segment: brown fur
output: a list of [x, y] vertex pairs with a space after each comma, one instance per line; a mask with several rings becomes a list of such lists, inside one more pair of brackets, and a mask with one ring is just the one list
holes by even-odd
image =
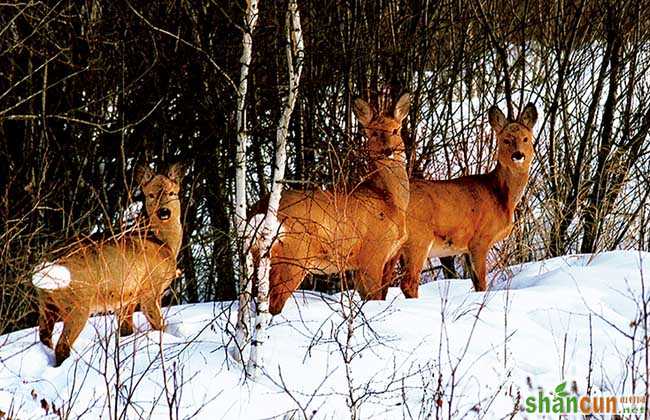
[[[401, 250], [406, 272], [400, 285], [406, 297], [413, 298], [418, 296], [419, 276], [428, 256], [442, 257], [468, 253], [473, 267], [472, 280], [477, 291], [486, 291], [486, 256], [493, 244], [507, 236], [513, 228], [515, 207], [520, 200], [528, 180], [530, 166], [534, 153], [532, 129], [538, 116], [534, 105], [528, 104], [517, 121], [508, 121], [500, 110], [494, 106], [489, 112], [489, 120], [497, 139], [497, 166], [489, 173], [441, 181], [412, 180], [410, 186], [411, 196], [407, 216], [407, 228], [409, 236]], [[391, 285], [394, 265], [399, 255], [388, 264], [383, 283]], [[516, 153], [523, 153], [525, 159], [523, 163], [517, 164], [512, 160]]]
[[[71, 348], [91, 314], [114, 311], [119, 318], [121, 336], [133, 333], [132, 315], [138, 303], [154, 330], [162, 330], [164, 326], [160, 300], [162, 293], [177, 276], [176, 261], [182, 238], [180, 215], [181, 210], [178, 196], [182, 174], [179, 165], [174, 165], [163, 175], [154, 175], [148, 167], [139, 167], [136, 171], [136, 178], [145, 196], [145, 207], [148, 217], [147, 228], [96, 241], [83, 241], [69, 254], [57, 260], [56, 264], [65, 266], [71, 272], [71, 281], [67, 287], [52, 290], [38, 289], [40, 308], [39, 333], [41, 342], [52, 348], [52, 330], [55, 322], [61, 318], [64, 323], [63, 331], [55, 349], [56, 367], [69, 356]], [[170, 214], [167, 219], [164, 214], [168, 209]]]
[[409, 96], [404, 94], [393, 109], [379, 113], [372, 109], [370, 105], [359, 99], [355, 103], [354, 111], [368, 139], [368, 152], [375, 166], [372, 185], [363, 185], [351, 192], [344, 193], [336, 190], [303, 192], [291, 190], [282, 194], [278, 215], [281, 226], [279, 234], [271, 249], [270, 297], [270, 313], [277, 314], [281, 311], [286, 301], [301, 283], [308, 272], [339, 273], [345, 270], [358, 270], [356, 288], [364, 299], [383, 299], [382, 275], [385, 263], [393, 256], [406, 238], [406, 226], [405, 213], [409, 200], [408, 181], [405, 164], [404, 146], [400, 133], [402, 121], [407, 114], [410, 102]]

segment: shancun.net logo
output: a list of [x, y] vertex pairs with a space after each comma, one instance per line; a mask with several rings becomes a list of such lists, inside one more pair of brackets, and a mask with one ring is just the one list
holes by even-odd
[[555, 387], [554, 392], [550, 395], [546, 395], [540, 390], [537, 396], [530, 396], [525, 400], [527, 413], [545, 413], [568, 414], [572, 413], [583, 414], [644, 414], [646, 405], [646, 396], [611, 396], [571, 395], [566, 389], [566, 381]]

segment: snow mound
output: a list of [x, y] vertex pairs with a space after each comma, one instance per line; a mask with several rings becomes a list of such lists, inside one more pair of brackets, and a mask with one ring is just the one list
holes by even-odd
[[71, 274], [68, 268], [62, 265], [49, 262], [38, 265], [35, 273], [32, 277], [32, 283], [36, 288], [51, 290], [59, 289], [67, 287], [71, 281]]
[[[136, 334], [119, 338], [115, 337], [116, 322], [113, 316], [92, 317], [73, 347], [72, 355], [58, 368], [53, 368], [53, 351], [40, 344], [36, 327], [0, 336], [0, 410], [16, 418], [40, 418], [59, 409], [70, 418], [84, 417], [157, 418], [242, 419], [299, 418], [349, 418], [352, 409], [358, 418], [388, 419], [407, 418], [512, 418], [539, 418], [522, 411], [527, 396], [550, 391], [566, 380], [572, 393], [584, 394], [590, 385], [594, 393], [641, 394], [645, 388], [643, 340], [639, 301], [648, 300], [650, 253], [618, 251], [595, 255], [568, 256], [518, 265], [491, 275], [493, 289], [485, 293], [473, 293], [470, 280], [443, 280], [421, 286], [419, 299], [405, 299], [397, 287], [390, 290], [387, 300], [362, 303], [346, 294], [326, 296], [299, 291], [270, 325], [265, 374], [255, 382], [245, 380], [241, 368], [229, 357], [236, 319], [236, 302], [224, 302], [177, 306], [165, 309], [167, 332], [152, 331], [142, 314], [135, 313]], [[63, 325], [56, 324], [53, 340], [57, 340]]]

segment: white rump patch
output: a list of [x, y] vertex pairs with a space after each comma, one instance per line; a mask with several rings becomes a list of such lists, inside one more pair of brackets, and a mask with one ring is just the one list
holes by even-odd
[[[246, 228], [246, 236], [248, 239], [247, 248], [258, 246], [262, 237], [266, 214], [255, 214], [249, 221]], [[271, 240], [272, 239], [282, 234], [284, 230], [284, 228], [276, 218], [275, 222], [270, 227]]]
[[32, 284], [38, 288], [42, 289], [53, 290], [64, 288], [70, 284], [71, 280], [71, 274], [68, 268], [62, 265], [47, 262], [49, 263], [43, 263], [37, 266], [35, 274], [32, 277]]
[[256, 246], [261, 237], [261, 231], [262, 231], [265, 218], [265, 214], [256, 214], [249, 220], [247, 225], [245, 229], [245, 236], [247, 239], [246, 248], [249, 249], [253, 246]]
[[250, 219], [247, 226], [247, 231], [246, 233], [249, 237], [259, 233], [262, 229], [265, 218], [265, 214], [259, 213], [261, 214], [256, 214], [252, 217]]
[[276, 216], [274, 223], [271, 224], [270, 229], [271, 238], [275, 238], [276, 236], [280, 236], [284, 231], [284, 227], [280, 222]]

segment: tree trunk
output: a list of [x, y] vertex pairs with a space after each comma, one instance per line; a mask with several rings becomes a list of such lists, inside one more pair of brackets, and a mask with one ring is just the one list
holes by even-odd
[[594, 253], [597, 248], [598, 229], [600, 218], [605, 217], [600, 207], [608, 191], [609, 173], [611, 169], [608, 164], [614, 139], [613, 132], [615, 111], [618, 100], [617, 92], [619, 75], [621, 66], [620, 62], [622, 35], [618, 19], [615, 15], [614, 6], [610, 5], [608, 9], [607, 23], [608, 27], [608, 39], [612, 44], [612, 53], [610, 59], [610, 70], [608, 94], [604, 106], [602, 121], [603, 125], [600, 146], [598, 151], [597, 168], [590, 182], [592, 189], [583, 216], [583, 235], [581, 249], [581, 253]]
[[258, 19], [258, 0], [247, 0], [243, 41], [243, 49], [241, 59], [241, 66], [240, 81], [238, 90], [237, 113], [237, 131], [238, 139], [236, 156], [235, 195], [235, 225], [237, 236], [237, 245], [239, 265], [239, 298], [238, 319], [236, 327], [235, 342], [237, 347], [232, 354], [238, 360], [243, 360], [243, 353], [247, 345], [250, 335], [250, 304], [252, 289], [250, 277], [248, 250], [245, 249], [249, 241], [246, 236], [247, 212], [246, 185], [246, 150], [248, 140], [246, 118], [246, 98], [248, 83], [248, 74], [252, 56], [253, 41], [252, 35]]
[[279, 226], [277, 214], [280, 202], [286, 165], [286, 146], [290, 119], [296, 102], [304, 58], [304, 46], [299, 13], [296, 0], [289, 0], [286, 16], [286, 27], [287, 47], [286, 52], [289, 83], [289, 88], [284, 108], [279, 120], [276, 135], [275, 162], [271, 192], [267, 212], [265, 217], [259, 249], [260, 260], [258, 269], [257, 298], [256, 304], [257, 312], [250, 358], [248, 362], [247, 373], [255, 378], [264, 365], [264, 344], [268, 338], [267, 328], [271, 317], [269, 310], [269, 279], [271, 266], [270, 249], [274, 236], [278, 234]]

